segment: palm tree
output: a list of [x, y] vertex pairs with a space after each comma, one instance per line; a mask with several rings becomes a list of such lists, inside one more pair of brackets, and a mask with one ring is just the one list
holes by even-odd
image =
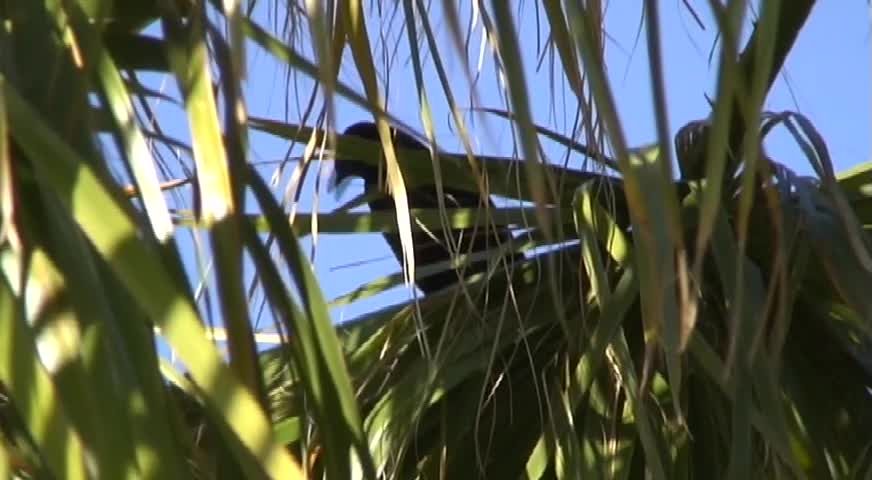
[[[604, 66], [603, 4], [545, 1], [533, 7], [547, 25], [556, 71], [586, 116], [577, 122], [582, 135], [566, 135], [533, 122], [512, 2], [476, 3], [478, 20], [506, 82], [507, 109], [478, 112], [504, 119], [516, 132], [519, 159], [472, 155], [469, 125], [444, 74], [444, 59], [468, 45], [457, 7], [445, 1], [439, 14], [452, 40], [443, 46], [433, 40], [434, 10], [409, 0], [365, 12], [359, 2], [306, 2], [243, 6], [233, 2], [6, 2], [0, 8], [4, 28], [0, 40], [0, 266], [0, 421], [3, 443], [0, 476], [76, 478], [442, 477], [615, 478], [852, 478], [872, 475], [870, 390], [870, 212], [864, 188], [870, 181], [868, 164], [836, 175], [824, 139], [801, 114], [764, 112], [763, 101], [815, 2], [760, 2], [750, 38], [741, 44], [746, 2], [710, 3], [720, 36], [717, 91], [709, 118], [684, 125], [672, 139], [666, 119], [657, 1], [645, 2], [644, 24], [656, 107], [657, 143], [646, 147], [628, 146]], [[271, 177], [251, 156], [251, 146], [262, 133], [306, 145], [283, 197], [295, 199], [321, 154], [381, 164], [395, 209], [358, 213], [355, 199], [333, 213], [303, 214], [280, 201]], [[374, 38], [407, 41], [427, 141], [434, 139], [424, 67], [434, 66], [464, 151], [408, 149], [392, 143], [388, 126], [403, 123], [384, 107], [385, 69], [376, 68]], [[397, 234], [404, 274], [366, 283], [329, 305], [299, 239], [317, 231], [350, 234], [378, 231]], [[297, 123], [248, 115], [244, 81], [252, 49], [266, 54], [313, 87], [312, 101]], [[483, 261], [489, 263], [455, 284], [334, 326], [328, 307], [358, 300], [410, 279]], [[412, 235], [425, 231], [451, 245], [449, 232], [473, 227], [516, 232], [471, 259], [455, 248], [451, 259], [416, 272]], [[336, 98], [368, 111], [380, 129], [377, 141], [336, 134]], [[761, 147], [774, 128], [788, 132], [814, 169], [814, 177], [799, 175]], [[406, 195], [419, 188], [479, 195], [480, 207], [417, 209]], [[548, 139], [589, 160], [586, 170], [542, 161], [538, 142]], [[254, 326], [259, 312], [267, 311], [283, 344], [259, 353]], [[157, 103], [176, 109], [189, 126], [182, 138], [171, 132]], [[156, 90], [148, 72], [168, 74], [178, 94]], [[206, 335], [216, 323], [227, 333], [226, 356]], [[185, 367], [168, 362], [159, 343], [166, 342]], [[362, 88], [349, 87], [342, 70], [354, 72]]]

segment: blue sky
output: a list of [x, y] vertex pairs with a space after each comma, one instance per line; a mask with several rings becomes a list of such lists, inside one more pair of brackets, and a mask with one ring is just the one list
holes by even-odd
[[[872, 124], [870, 86], [870, 12], [866, 2], [855, 0], [818, 2], [765, 104], [768, 110], [796, 110], [809, 117], [827, 141], [837, 172], [870, 159]], [[707, 2], [691, 1], [706, 28], [701, 30], [680, 0], [661, 3], [662, 36], [670, 127], [674, 132], [687, 122], [705, 117], [710, 111], [704, 94], [713, 96], [716, 54], [710, 63], [709, 53], [715, 43], [715, 25], [707, 13]], [[633, 146], [656, 140], [644, 31], [640, 31], [641, 2], [609, 2], [605, 25], [609, 38], [606, 49], [608, 71], [627, 138]], [[313, 264], [328, 301], [366, 282], [397, 271], [400, 267], [379, 235], [320, 235]], [[571, 127], [576, 112], [558, 72], [552, 89], [548, 56], [537, 70], [538, 48], [545, 43], [545, 16], [535, 14], [534, 2], [520, 2], [524, 9], [515, 12], [535, 122], [565, 133]], [[248, 51], [250, 71], [245, 90], [251, 115], [298, 123], [313, 83], [300, 75], [287, 78], [286, 71], [263, 52], [253, 48]], [[378, 51], [396, 53], [390, 76], [389, 111], [422, 132], [413, 72], [409, 65], [407, 40], [400, 10]], [[470, 125], [478, 153], [512, 155], [511, 132], [507, 124], [492, 117], [476, 116]], [[437, 141], [444, 150], [455, 151], [461, 149], [449, 126], [447, 104], [431, 65], [424, 78], [434, 113]], [[483, 55], [477, 87], [479, 106], [505, 109], [490, 50]], [[334, 320], [346, 320], [383, 305], [408, 299], [409, 291], [398, 288], [384, 294], [333, 310]], [[768, 143], [770, 156], [801, 173], [810, 174], [812, 170], [783, 133]], [[287, 154], [287, 143], [258, 134], [252, 136], [252, 161], [275, 161]], [[452, 87], [459, 101], [469, 108], [466, 80], [460, 62], [447, 60]], [[337, 126], [340, 130], [360, 119], [368, 119], [367, 114], [337, 99]], [[384, 2], [383, 18], [372, 10], [369, 15], [369, 30], [374, 42], [379, 38], [379, 23], [391, 18], [390, 2]], [[311, 211], [317, 175], [309, 175], [298, 210]], [[482, 29], [479, 22], [472, 34], [470, 64], [476, 70]], [[434, 23], [441, 46], [449, 46], [446, 26], [438, 17], [439, 2], [431, 2], [436, 15]], [[337, 204], [332, 195], [321, 193], [317, 210], [329, 213]], [[343, 69], [341, 79], [358, 89], [360, 84], [351, 66]], [[181, 118], [169, 122], [173, 136], [188, 138]], [[189, 235], [179, 235], [183, 253], [193, 255]], [[544, 143], [553, 161], [563, 161], [563, 151]], [[359, 182], [347, 190], [345, 200], [362, 191]], [[461, 14], [470, 15], [468, 1], [463, 3]], [[311, 236], [302, 240], [307, 252], [311, 246]], [[550, 110], [553, 94], [558, 99], [556, 110]], [[168, 80], [154, 75], [151, 79], [160, 83]], [[286, 166], [285, 182], [294, 165]], [[571, 164], [579, 165], [582, 159], [573, 157]], [[343, 64], [352, 65], [347, 52]], [[537, 35], [537, 20], [543, 26]], [[260, 16], [269, 13], [261, 6]]]

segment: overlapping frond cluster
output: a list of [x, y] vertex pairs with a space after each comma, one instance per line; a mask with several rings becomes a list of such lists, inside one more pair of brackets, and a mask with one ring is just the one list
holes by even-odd
[[[291, 2], [149, 1], [129, 2], [8, 0], [0, 3], [0, 477], [39, 478], [702, 478], [869, 478], [872, 471], [872, 300], [871, 167], [868, 163], [837, 175], [823, 138], [802, 114], [762, 112], [767, 95], [815, 1], [709, 2], [719, 53], [711, 116], [670, 133], [657, 1], [647, 1], [640, 28], [645, 30], [657, 142], [641, 148], [629, 144], [606, 66], [606, 1], [534, 3], [538, 62], [549, 60], [548, 82], [529, 84], [515, 2]], [[319, 234], [352, 235], [382, 232], [405, 270], [328, 301], [312, 264]], [[330, 213], [298, 212], [310, 173], [332, 154], [337, 176], [363, 176], [364, 194]], [[249, 115], [258, 99], [273, 116], [275, 99], [248, 83], [262, 57], [287, 70], [286, 112], [298, 100], [296, 123]], [[425, 295], [335, 325], [331, 309], [406, 282], [415, 281]], [[476, 153], [465, 96], [478, 113], [510, 125], [515, 155], [507, 158]], [[535, 93], [574, 119], [570, 136], [536, 124]], [[392, 109], [398, 91], [421, 120], [425, 135], [407, 137]], [[786, 131], [803, 158], [776, 158], [765, 146], [775, 128]], [[435, 145], [437, 108], [449, 118], [459, 154]], [[260, 352], [256, 333], [261, 317], [273, 322], [280, 346]], [[503, 108], [478, 104], [489, 66]], [[545, 157], [545, 139], [590, 168], [574, 168]], [[338, 135], [335, 127], [351, 105], [364, 124]], [[448, 77], [448, 58], [458, 60], [463, 83]], [[408, 80], [388, 75], [399, 63], [408, 64]], [[814, 175], [799, 175], [798, 161], [807, 161]]]
[[[736, 405], [745, 401], [749, 453], [756, 459], [756, 475], [808, 471], [829, 475], [865, 468], [869, 461], [864, 435], [872, 419], [864, 407], [872, 381], [869, 300], [860, 294], [872, 276], [862, 265], [870, 243], [857, 215], [866, 200], [858, 188], [871, 178], [868, 168], [836, 179], [824, 144], [808, 120], [796, 113], [765, 114], [754, 158], [731, 160], [720, 187], [708, 185], [704, 176], [686, 175], [675, 181], [685, 242], [694, 246], [701, 234], [711, 239], [687, 254], [700, 265], [690, 271], [695, 317], [677, 379], [672, 377], [655, 331], [645, 332], [632, 217], [626, 206], [616, 209], [612, 200], [624, 196], [622, 179], [570, 170], [559, 172], [575, 192], [561, 227], [566, 235], [550, 245], [528, 223], [524, 230], [536, 247], [509, 265], [493, 263], [488, 275], [470, 278], [413, 302], [368, 315], [339, 327], [378, 471], [392, 479], [475, 473], [484, 477], [555, 473], [574, 447], [585, 453], [571, 468], [608, 477], [621, 472], [635, 478], [658, 457], [668, 478], [681, 466], [695, 472], [727, 471]], [[801, 176], [766, 154], [762, 139], [777, 126], [790, 131], [819, 174], [814, 178]], [[705, 169], [710, 120], [691, 123], [675, 137], [679, 163], [699, 161]], [[289, 372], [273, 375], [273, 401], [280, 418], [305, 419]], [[717, 195], [716, 219], [703, 234], [699, 215], [709, 195]], [[402, 167], [428, 158], [398, 149]], [[843, 468], [818, 462], [838, 450]], [[673, 452], [649, 453], [644, 449], [669, 444]], [[821, 365], [838, 365], [839, 375], [828, 375]], [[798, 463], [799, 454], [818, 458], [807, 465]], [[430, 185], [424, 174], [412, 183]]]

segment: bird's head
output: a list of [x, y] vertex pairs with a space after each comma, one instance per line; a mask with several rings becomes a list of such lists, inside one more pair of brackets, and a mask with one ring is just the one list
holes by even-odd
[[[362, 178], [367, 185], [374, 185], [379, 183], [379, 176], [384, 174], [384, 155], [379, 153], [380, 158], [378, 163], [364, 161], [360, 158], [368, 153], [362, 153], [358, 155], [350, 155], [337, 156], [334, 165], [334, 170], [330, 186], [340, 192], [346, 183], [354, 178]], [[343, 132], [342, 136], [353, 136], [379, 144], [380, 140], [376, 124], [372, 122], [359, 122], [350, 126]], [[392, 126], [391, 132], [394, 145], [401, 148], [414, 149], [425, 149], [426, 147], [412, 135]]]

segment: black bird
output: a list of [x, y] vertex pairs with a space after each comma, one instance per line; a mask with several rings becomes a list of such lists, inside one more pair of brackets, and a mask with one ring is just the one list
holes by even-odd
[[[480, 226], [451, 230], [451, 236], [458, 255], [469, 255], [506, 245], [511, 239], [511, 232], [505, 227]], [[413, 241], [417, 268], [451, 260], [452, 256], [450, 244], [446, 244], [446, 237], [443, 231], [432, 230], [431, 232], [413, 231]], [[373, 192], [385, 183], [385, 165], [380, 168], [374, 164], [362, 162], [359, 158], [336, 158], [334, 176], [334, 187], [350, 177], [363, 178], [367, 192]], [[416, 284], [426, 294], [438, 291], [457, 283], [460, 278], [488, 271], [488, 259], [480, 259], [461, 266], [457, 270], [449, 269], [425, 276], [417, 275]], [[436, 185], [423, 185], [406, 191], [410, 209], [434, 209], [439, 207]], [[477, 193], [443, 187], [445, 209], [484, 207]], [[351, 135], [375, 142], [380, 142], [377, 127], [373, 122], [360, 122], [348, 127], [342, 135]], [[408, 133], [393, 127], [391, 131], [395, 146], [406, 149], [426, 150], [426, 146]], [[386, 193], [373, 198], [368, 203], [371, 211], [395, 211], [394, 200]], [[400, 238], [397, 233], [383, 233], [384, 237], [401, 264], [403, 255]], [[519, 258], [523, 258], [523, 254], [509, 254], [505, 255], [509, 262]], [[489, 209], [495, 208], [493, 202], [488, 198]]]

